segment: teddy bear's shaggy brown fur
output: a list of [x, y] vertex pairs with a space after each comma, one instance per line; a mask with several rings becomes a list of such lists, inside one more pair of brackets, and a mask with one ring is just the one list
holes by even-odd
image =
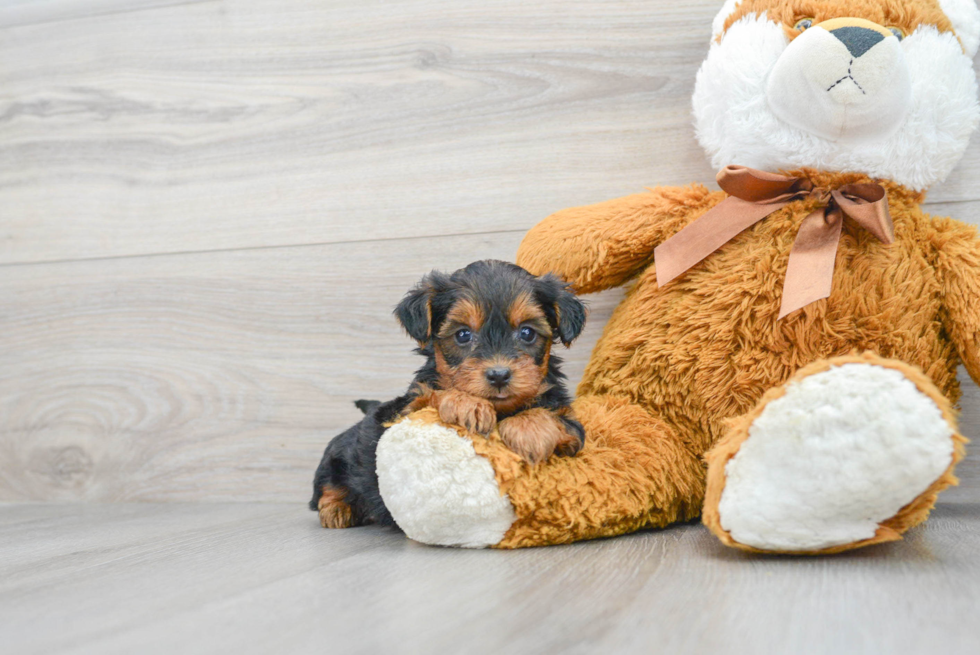
[[[726, 193], [701, 186], [667, 187], [554, 214], [532, 229], [519, 248], [517, 263], [534, 274], [557, 273], [582, 294], [629, 284], [626, 296], [611, 317], [585, 371], [573, 409], [588, 433], [585, 446], [576, 458], [554, 458], [536, 467], [524, 463], [493, 435], [486, 439], [459, 432], [492, 467], [492, 483], [512, 506], [513, 516], [462, 484], [444, 485], [453, 468], [436, 470], [412, 493], [425, 494], [439, 486], [430, 510], [408, 498], [402, 515], [425, 529], [437, 520], [450, 527], [434, 537], [419, 529], [420, 539], [432, 543], [517, 547], [561, 543], [662, 526], [699, 517], [726, 544], [750, 550], [827, 553], [890, 540], [926, 518], [940, 490], [955, 482], [952, 470], [964, 453], [953, 406], [961, 396], [955, 373], [961, 361], [975, 381], [980, 379], [980, 240], [974, 227], [923, 212], [924, 188], [951, 169], [976, 121], [976, 88], [967, 62], [980, 40], [980, 13], [964, 0], [858, 0], [851, 2], [800, 0], [745, 0], [727, 3], [715, 23], [714, 54], [726, 46], [751, 50], [758, 38], [782, 49], [813, 26], [808, 42], [832, 48], [855, 87], [848, 94], [865, 93], [849, 66], [878, 42], [882, 66], [929, 39], [959, 68], [959, 115], [946, 114], [946, 151], [930, 150], [929, 130], [949, 101], [916, 116], [921, 135], [875, 134], [887, 147], [866, 147], [858, 141], [826, 141], [769, 118], [757, 124], [781, 131], [773, 141], [774, 161], [792, 161], [803, 147], [813, 160], [841, 156], [857, 170], [895, 170], [884, 179], [860, 172], [831, 172], [809, 168], [782, 171], [827, 191], [851, 184], [877, 184], [884, 188], [895, 232], [890, 245], [846, 218], [836, 252], [831, 295], [779, 318], [788, 261], [803, 219], [827, 203], [827, 192], [794, 200], [748, 228], [672, 281], [658, 285], [653, 250], [726, 199]], [[921, 413], [939, 427], [932, 468], [889, 513], [873, 519], [866, 533], [820, 534], [827, 522], [787, 528], [769, 523], [755, 543], [735, 537], [722, 518], [722, 497], [732, 485], [732, 466], [754, 440], [759, 418], [806, 382], [827, 380], [831, 370], [884, 370], [929, 407]], [[744, 122], [726, 124], [728, 105], [719, 110], [709, 102], [725, 93], [727, 50], [701, 68], [719, 79], [700, 80], [694, 104], [702, 144], [726, 157], [727, 140], [737, 145], [735, 158], [771, 160], [750, 123], [766, 99], [762, 86], [752, 87], [753, 97], [732, 96], [731, 102], [745, 102]], [[823, 405], [847, 427], [831, 436], [826, 471], [849, 466], [848, 457], [870, 447], [859, 429], [864, 407], [888, 423], [872, 396], [860, 399], [861, 411], [838, 412], [852, 398], [838, 391], [839, 406]], [[478, 502], [506, 530], [462, 537], [452, 521], [468, 520]], [[433, 452], [406, 422], [386, 459], [395, 466], [413, 438], [427, 457]], [[782, 489], [773, 483], [742, 506], [751, 523], [755, 508], [782, 502]], [[921, 160], [888, 160], [884, 153], [908, 144], [921, 148]], [[786, 432], [806, 422], [812, 405], [795, 404]], [[748, 35], [723, 43], [726, 30], [738, 23]], [[923, 49], [917, 56], [916, 84], [936, 75], [922, 74]], [[863, 521], [862, 498], [844, 499]], [[437, 421], [431, 413], [412, 416], [419, 426]], [[878, 490], [856, 472], [870, 498]], [[803, 427], [787, 440], [814, 437]], [[819, 497], [821, 471], [808, 491]], [[740, 142], [731, 134], [744, 126], [747, 137]], [[785, 460], [764, 460], [770, 471]], [[916, 32], [916, 40], [900, 46], [901, 39]], [[862, 29], [866, 42], [852, 40]], [[832, 505], [814, 512], [836, 512]]]
[[[652, 249], [726, 197], [701, 186], [663, 188], [553, 215], [528, 232], [516, 261], [531, 272], [555, 271], [581, 292], [594, 292], [636, 280], [605, 328], [581, 383], [575, 410], [590, 437], [581, 460], [553, 464], [546, 473], [560, 479], [589, 478], [585, 488], [557, 490], [554, 497], [527, 501], [569, 507], [571, 524], [588, 511], [590, 490], [623, 503], [622, 519], [630, 528], [661, 526], [699, 515], [705, 494], [704, 453], [732, 430], [728, 422], [757, 410], [762, 397], [811, 363], [864, 350], [923, 370], [948, 403], [960, 399], [955, 370], [961, 359], [975, 378], [980, 378], [980, 245], [975, 228], [950, 219], [930, 217], [918, 207], [924, 195], [885, 182], [897, 241], [888, 247], [868, 233], [846, 223], [837, 255], [833, 295], [776, 322], [787, 261], [799, 221], [817, 206], [814, 200], [795, 201], [739, 235], [716, 253], [665, 288], [658, 287], [652, 262]], [[525, 545], [555, 541], [543, 526], [515, 524], [502, 545]], [[825, 188], [869, 180], [866, 175], [792, 171]], [[607, 522], [563, 532], [568, 540], [625, 531]], [[620, 460], [650, 462], [643, 466], [620, 466]], [[524, 477], [520, 483], [550, 489]], [[502, 490], [515, 485], [502, 475]], [[645, 511], [630, 511], [630, 500]], [[605, 491], [621, 481], [623, 490]]]

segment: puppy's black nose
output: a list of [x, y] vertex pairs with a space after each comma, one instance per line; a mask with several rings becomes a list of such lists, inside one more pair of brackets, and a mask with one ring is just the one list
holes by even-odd
[[511, 378], [511, 370], [508, 368], [491, 368], [486, 370], [485, 375], [487, 379], [494, 387], [501, 388], [507, 384]]
[[859, 58], [879, 42], [883, 41], [885, 37], [879, 32], [875, 30], [863, 27], [855, 26], [844, 26], [830, 31], [830, 33], [843, 43], [854, 58]]

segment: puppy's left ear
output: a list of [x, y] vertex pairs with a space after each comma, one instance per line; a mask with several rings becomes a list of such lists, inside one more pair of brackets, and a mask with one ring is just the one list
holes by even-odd
[[[566, 345], [570, 345], [574, 339], [578, 337], [585, 325], [587, 314], [586, 306], [570, 289], [569, 285], [553, 274], [547, 274], [537, 279], [537, 283], [539, 300], [544, 307], [550, 321], [556, 329], [559, 339]], [[549, 307], [553, 310], [553, 314], [548, 311]]]
[[432, 302], [438, 290], [437, 288], [445, 283], [445, 276], [435, 270], [427, 275], [411, 290], [407, 294], [395, 309], [394, 313], [401, 324], [408, 334], [419, 343], [424, 345], [431, 337], [434, 326]]
[[393, 311], [408, 335], [421, 344], [427, 341], [430, 333], [430, 323], [431, 309], [429, 289], [424, 287], [420, 285], [408, 292], [404, 298]]

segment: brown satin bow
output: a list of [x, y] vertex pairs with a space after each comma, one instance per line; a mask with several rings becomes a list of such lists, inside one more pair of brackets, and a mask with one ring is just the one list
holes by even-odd
[[824, 206], [813, 211], [802, 222], [789, 257], [779, 318], [830, 295], [836, 254], [845, 214], [887, 245], [894, 241], [894, 227], [889, 213], [885, 188], [873, 183], [849, 184], [833, 190], [814, 186], [810, 180], [770, 173], [741, 166], [728, 166], [717, 174], [718, 185], [730, 196], [655, 249], [654, 256], [658, 285], [663, 286], [695, 265], [747, 228], [791, 202], [813, 196]]

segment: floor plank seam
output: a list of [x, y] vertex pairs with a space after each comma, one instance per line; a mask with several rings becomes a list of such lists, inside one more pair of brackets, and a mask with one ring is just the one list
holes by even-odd
[[521, 234], [527, 231], [522, 229], [420, 235], [348, 240], [260, 246], [249, 246], [220, 249], [212, 249], [115, 255], [100, 257], [89, 257], [49, 260], [5, 262], [0, 262], [0, 268], [10, 268], [20, 266], [35, 266], [107, 261], [130, 259], [221, 254], [240, 252], [263, 251], [349, 245], [383, 242], [414, 241], [429, 239], [486, 236], [497, 234], [503, 235], [514, 234]]

